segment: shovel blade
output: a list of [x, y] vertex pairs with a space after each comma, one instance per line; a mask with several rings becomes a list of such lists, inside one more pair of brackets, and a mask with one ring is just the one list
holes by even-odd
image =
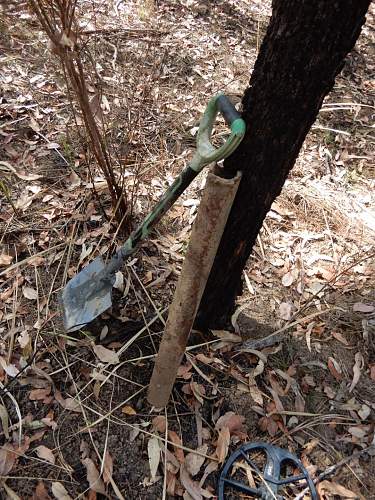
[[67, 284], [63, 290], [61, 297], [61, 302], [63, 313], [63, 320], [66, 331], [71, 332], [78, 330], [92, 321], [112, 305], [112, 289], [114, 281], [114, 277], [104, 271], [106, 267], [101, 257], [98, 257], [87, 266], [70, 281]]

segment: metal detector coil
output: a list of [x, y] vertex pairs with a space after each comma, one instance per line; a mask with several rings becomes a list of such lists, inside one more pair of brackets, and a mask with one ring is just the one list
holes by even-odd
[[[288, 451], [266, 443], [257, 442], [243, 445], [229, 457], [223, 468], [219, 479], [218, 488], [218, 500], [224, 500], [228, 498], [229, 490], [247, 494], [251, 498], [260, 498], [266, 500], [283, 500], [285, 497], [279, 493], [281, 488], [301, 481], [301, 489], [307, 486], [310, 492], [311, 500], [318, 500], [317, 493], [313, 482], [307, 471], [299, 459]], [[258, 486], [254, 487], [249, 486], [243, 482], [230, 478], [235, 469], [243, 459], [258, 479]], [[265, 464], [262, 471], [248, 455], [255, 452], [261, 452], [265, 457]], [[295, 470], [296, 468], [301, 474], [289, 476], [283, 476], [282, 472], [285, 465], [292, 465]]]

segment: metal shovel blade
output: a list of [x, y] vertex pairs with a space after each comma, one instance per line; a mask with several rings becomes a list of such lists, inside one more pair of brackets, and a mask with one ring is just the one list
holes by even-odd
[[87, 266], [68, 283], [62, 292], [61, 299], [63, 314], [64, 327], [69, 333], [78, 330], [92, 321], [112, 305], [112, 300], [111, 293], [115, 278], [114, 276], [105, 271], [106, 267], [101, 257], [98, 257]]

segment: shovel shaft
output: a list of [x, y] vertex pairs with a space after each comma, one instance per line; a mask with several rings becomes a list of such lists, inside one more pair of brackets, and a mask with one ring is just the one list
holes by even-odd
[[143, 221], [131, 234], [125, 243], [111, 259], [106, 270], [107, 273], [112, 275], [120, 269], [124, 260], [134, 253], [141, 241], [148, 237], [151, 230], [171, 207], [196, 176], [198, 175], [199, 171], [194, 170], [189, 166], [187, 166], [168, 189], [164, 195], [154, 208], [146, 217]]

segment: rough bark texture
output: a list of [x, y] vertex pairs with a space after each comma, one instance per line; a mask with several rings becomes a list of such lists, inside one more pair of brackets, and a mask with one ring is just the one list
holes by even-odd
[[241, 275], [264, 219], [274, 200], [280, 193], [289, 172], [294, 164], [307, 133], [315, 120], [324, 98], [333, 87], [335, 77], [342, 69], [346, 55], [354, 47], [371, 0], [273, 0], [273, 12], [268, 29], [260, 50], [248, 88], [243, 97], [243, 116], [247, 124], [246, 136], [239, 148], [224, 164], [230, 171], [243, 170], [243, 176], [201, 303], [196, 324], [202, 328], [218, 328], [225, 324], [233, 309], [236, 296], [241, 292]]

